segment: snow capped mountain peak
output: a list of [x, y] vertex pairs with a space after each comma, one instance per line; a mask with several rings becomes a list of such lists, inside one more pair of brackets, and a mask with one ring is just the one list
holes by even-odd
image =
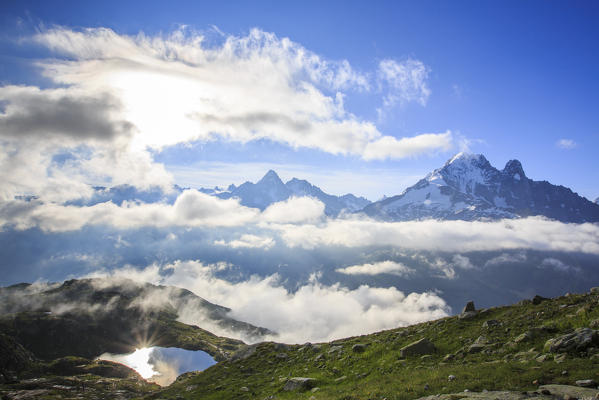
[[469, 164], [477, 166], [483, 166], [490, 165], [486, 158], [481, 154], [476, 154], [465, 152], [459, 152], [453, 157], [448, 161], [446, 162], [445, 167], [446, 167], [452, 164], [456, 165], [459, 164]]
[[364, 212], [368, 215], [388, 220], [409, 220], [426, 218], [475, 220], [484, 219], [514, 218], [535, 215], [540, 215], [566, 222], [592, 222], [599, 221], [599, 206], [579, 196], [563, 186], [557, 186], [545, 181], [534, 181], [526, 177], [521, 164], [518, 160], [509, 160], [503, 170], [495, 169], [484, 156], [479, 154], [458, 153], [441, 168], [435, 170], [399, 195], [382, 200], [365, 207]]

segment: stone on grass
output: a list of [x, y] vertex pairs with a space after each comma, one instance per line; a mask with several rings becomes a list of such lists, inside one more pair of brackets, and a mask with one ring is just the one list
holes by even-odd
[[295, 377], [288, 379], [283, 388], [284, 391], [305, 391], [315, 387], [316, 380], [312, 378], [300, 377]]
[[575, 382], [577, 386], [582, 387], [589, 388], [593, 388], [597, 387], [597, 383], [594, 380], [590, 379], [586, 379], [584, 380], [578, 380]]
[[366, 345], [362, 344], [354, 344], [352, 347], [352, 351], [357, 353], [361, 353], [365, 351], [366, 349]]
[[596, 331], [589, 328], [580, 328], [571, 333], [550, 339], [545, 344], [545, 349], [551, 352], [558, 353], [582, 352], [592, 345], [599, 342], [599, 336]]
[[433, 343], [428, 340], [426, 337], [417, 341], [407, 345], [400, 349], [400, 356], [402, 357], [415, 356], [419, 356], [427, 354], [431, 354], [435, 352], [436, 349]]

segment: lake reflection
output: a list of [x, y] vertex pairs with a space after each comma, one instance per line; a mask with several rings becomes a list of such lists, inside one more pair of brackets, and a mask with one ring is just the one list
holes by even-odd
[[138, 372], [143, 378], [163, 386], [168, 385], [174, 381], [176, 377], [185, 372], [203, 370], [216, 363], [214, 359], [208, 354], [202, 351], [192, 351], [175, 348], [151, 347], [147, 348], [137, 349], [135, 352], [127, 354], [114, 354], [106, 353], [97, 358], [118, 362], [128, 366]]

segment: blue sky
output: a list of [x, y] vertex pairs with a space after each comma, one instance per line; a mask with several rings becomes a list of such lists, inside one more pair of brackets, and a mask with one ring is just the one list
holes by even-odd
[[[40, 68], [33, 63], [51, 58], [76, 58], [82, 55], [66, 55], [25, 39], [58, 26], [74, 32], [87, 28], [109, 28], [119, 35], [168, 35], [186, 24], [188, 36], [197, 31], [205, 36], [209, 45], [218, 47], [228, 36], [245, 37], [253, 28], [288, 39], [327, 62], [347, 61], [355, 72], [371, 76], [369, 90], [353, 85], [341, 88], [315, 84], [322, 95], [334, 98], [336, 92], [342, 92], [344, 111], [375, 126], [380, 134], [398, 139], [429, 133], [451, 132], [451, 144], [410, 155], [367, 160], [358, 153], [345, 155], [316, 148], [264, 138], [243, 142], [220, 139], [208, 141], [186, 137], [177, 143], [162, 143], [150, 151], [156, 162], [165, 162], [167, 172], [174, 173], [176, 182], [187, 186], [235, 183], [257, 179], [269, 168], [275, 168], [283, 178], [304, 177], [335, 194], [351, 192], [371, 198], [396, 194], [460, 150], [466, 140], [471, 152], [482, 153], [499, 169], [511, 158], [520, 158], [529, 177], [567, 186], [592, 200], [599, 196], [599, 170], [596, 166], [596, 152], [599, 147], [599, 81], [596, 77], [599, 61], [598, 26], [599, 6], [596, 2], [465, 2], [305, 2], [283, 5], [276, 2], [146, 2], [85, 2], [69, 1], [47, 2], [7, 1], [0, 15], [0, 82], [45, 87], [61, 86], [54, 79], [40, 76]], [[385, 59], [401, 65], [412, 59], [427, 71], [420, 82], [429, 91], [383, 107], [385, 97], [394, 94], [400, 98], [406, 93], [394, 91], [374, 77]]]

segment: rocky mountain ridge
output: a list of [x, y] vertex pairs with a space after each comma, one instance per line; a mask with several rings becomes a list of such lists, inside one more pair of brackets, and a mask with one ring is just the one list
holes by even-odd
[[553, 185], [546, 181], [535, 181], [527, 177], [519, 160], [509, 160], [502, 171], [494, 168], [483, 155], [475, 154], [459, 153], [451, 159], [442, 167], [433, 171], [414, 185], [406, 189], [402, 194], [384, 199], [366, 206], [363, 211], [366, 215], [379, 219], [393, 221], [402, 221], [423, 219], [466, 220], [477, 220], [542, 216], [564, 222], [599, 222], [599, 206], [562, 186]]
[[325, 206], [325, 214], [333, 217], [337, 216], [344, 211], [349, 213], [359, 211], [371, 202], [363, 197], [358, 197], [352, 194], [346, 194], [342, 196], [338, 196], [327, 194], [318, 187], [305, 180], [294, 178], [283, 184], [283, 182], [275, 171], [269, 170], [262, 179], [255, 183], [250, 182], [246, 182], [239, 186], [231, 185], [226, 190], [214, 189], [200, 189], [202, 192], [212, 194], [222, 199], [235, 198], [239, 198], [241, 204], [250, 207], [258, 208], [263, 210], [273, 203], [277, 202], [284, 201], [293, 196], [300, 197], [306, 196], [313, 197], [323, 202]]

